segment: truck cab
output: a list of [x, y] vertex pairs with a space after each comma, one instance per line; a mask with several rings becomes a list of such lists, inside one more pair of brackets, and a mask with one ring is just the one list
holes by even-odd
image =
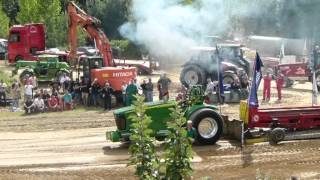
[[37, 60], [37, 57], [35, 56], [37, 51], [41, 51], [45, 50], [45, 25], [40, 23], [39, 24], [35, 24], [17, 25], [12, 26], [9, 31], [8, 50], [8, 62], [11, 63], [15, 63], [20, 60]]

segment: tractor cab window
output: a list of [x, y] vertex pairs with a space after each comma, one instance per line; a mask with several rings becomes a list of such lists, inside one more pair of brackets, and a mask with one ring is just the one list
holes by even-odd
[[79, 70], [82, 70], [84, 75], [89, 75], [90, 74], [89, 63], [88, 59], [81, 59], [79, 63]]
[[20, 42], [20, 33], [19, 32], [15, 32], [11, 34], [9, 38], [9, 42]]
[[98, 58], [96, 59], [90, 59], [89, 61], [90, 69], [98, 69], [102, 67], [103, 66], [102, 61], [103, 60]]
[[241, 55], [242, 53], [240, 48], [233, 48], [235, 58], [236, 57], [241, 57]]
[[234, 53], [233, 49], [226, 47], [225, 48], [221, 48], [220, 51], [220, 56], [226, 59], [233, 59], [235, 56], [235, 51]]

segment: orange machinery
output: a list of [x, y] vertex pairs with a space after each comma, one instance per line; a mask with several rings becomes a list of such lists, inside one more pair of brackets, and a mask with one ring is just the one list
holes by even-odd
[[[97, 19], [88, 15], [73, 2], [72, 1], [68, 3], [67, 10], [69, 17], [69, 33], [70, 51], [68, 55], [69, 61], [75, 63], [73, 64], [78, 64], [82, 57], [78, 61], [77, 52], [77, 27], [78, 25], [82, 27], [91, 39], [95, 41], [97, 49], [98, 49], [102, 57], [103, 62], [102, 67], [97, 69], [95, 68], [90, 69], [90, 77], [89, 75], [91, 81], [96, 78], [98, 79], [100, 85], [102, 86], [105, 82], [107, 80], [113, 88], [117, 91], [121, 91], [121, 86], [122, 82], [128, 83], [132, 79], [136, 78], [136, 67], [115, 66], [112, 56], [112, 50], [108, 39], [105, 34], [98, 26], [101, 22]], [[90, 60], [90, 57], [85, 59]]]

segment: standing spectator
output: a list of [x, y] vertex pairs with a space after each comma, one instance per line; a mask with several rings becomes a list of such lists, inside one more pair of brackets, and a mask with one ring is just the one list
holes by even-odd
[[26, 101], [28, 99], [33, 99], [33, 88], [34, 88], [32, 84], [29, 82], [27, 82], [26, 86], [25, 84], [24, 93], [24, 100]]
[[142, 93], [145, 98], [145, 102], [147, 102], [147, 93], [146, 86], [146, 82], [144, 79], [141, 85], [141, 87]]
[[26, 74], [26, 78], [24, 79], [23, 80], [23, 84], [25, 85], [31, 83], [32, 84], [33, 83], [31, 75], [30, 77], [29, 74]]
[[159, 98], [161, 100], [167, 101], [169, 98], [169, 85], [171, 84], [171, 80], [165, 75], [167, 74], [163, 74], [158, 81]]
[[33, 89], [37, 89], [38, 85], [37, 79], [35, 75], [31, 75], [30, 80], [31, 78], [30, 82], [31, 81], [33, 88]]
[[127, 97], [126, 98], [127, 94], [126, 96], [127, 83], [126, 85], [125, 81], [123, 81], [122, 84], [121, 88], [122, 92], [122, 100], [124, 107], [126, 105], [126, 101]]
[[135, 83], [134, 84], [134, 80], [132, 80], [129, 85], [128, 85], [126, 90], [127, 98], [126, 103], [127, 101], [127, 106], [130, 106], [133, 102], [135, 99], [134, 94], [135, 96], [138, 92], [138, 89]]
[[205, 92], [205, 94], [207, 98], [208, 99], [205, 99], [209, 101], [206, 103], [212, 104], [214, 102], [214, 98], [213, 100], [214, 96], [213, 95], [215, 91], [215, 89], [216, 87], [214, 82], [209, 78], [207, 80], [207, 84]]
[[60, 89], [60, 82], [56, 80], [54, 82], [53, 80], [50, 84], [52, 91], [52, 95], [55, 91], [55, 93], [58, 93]]
[[97, 106], [98, 104], [97, 99], [98, 101], [99, 96], [99, 92], [100, 86], [98, 82], [98, 80], [99, 79], [95, 78], [91, 85], [91, 92], [90, 97], [91, 95], [91, 101], [94, 106]]
[[35, 112], [39, 112], [43, 113], [45, 110], [45, 105], [43, 100], [38, 93], [37, 95], [36, 93], [35, 98], [33, 104], [34, 104]]
[[63, 89], [63, 92], [68, 89], [69, 85], [71, 79], [65, 74], [67, 73], [63, 73], [63, 74], [60, 78], [59, 83], [60, 81], [60, 85]]
[[49, 106], [48, 101], [50, 97], [50, 96], [47, 89], [46, 88], [43, 92], [42, 97], [43, 100], [45, 105], [45, 109], [48, 109]]
[[276, 84], [278, 99], [278, 101], [281, 101], [282, 97], [282, 92], [281, 92], [283, 87], [284, 81], [284, 76], [280, 70], [279, 70], [277, 74], [276, 80]]
[[88, 81], [88, 80], [83, 77], [81, 78], [80, 87], [81, 97], [83, 105], [87, 106], [89, 105], [88, 102], [89, 93], [90, 85]]
[[271, 85], [272, 77], [270, 71], [268, 71], [266, 75], [263, 78], [264, 82], [263, 89], [263, 101], [267, 101], [267, 103], [270, 99], [270, 93]]
[[54, 95], [50, 95], [52, 96], [48, 99], [48, 105], [49, 111], [56, 111], [60, 110], [59, 102], [58, 98]]
[[216, 85], [216, 93], [218, 101], [220, 104], [224, 104], [225, 100], [225, 96], [221, 94], [220, 93], [220, 88], [224, 88], [225, 87], [220, 87], [219, 85], [219, 81]]
[[144, 93], [142, 91], [142, 89], [139, 82], [138, 83], [137, 79], [134, 79], [134, 83], [137, 89], [139, 94], [140, 94]]
[[81, 99], [80, 84], [79, 80], [77, 77], [76, 81], [72, 81], [71, 86], [70, 91], [74, 100], [74, 105], [77, 104], [79, 104]]
[[4, 104], [5, 107], [6, 105], [6, 91], [7, 85], [2, 79], [0, 82], [0, 102], [1, 100]]
[[147, 102], [152, 102], [153, 100], [153, 85], [151, 77], [150, 79], [149, 77], [148, 82], [146, 85], [146, 96]]
[[114, 92], [113, 88], [112, 88], [108, 82], [106, 82], [104, 88], [102, 90], [103, 95], [104, 99], [104, 110], [111, 110], [112, 106], [111, 105], [112, 101], [111, 103], [112, 99], [112, 95]]
[[214, 91], [215, 93], [215, 84], [209, 77], [207, 80], [207, 84], [205, 92], [205, 94], [209, 95], [209, 96], [213, 94]]
[[24, 104], [24, 109], [26, 114], [30, 114], [34, 112], [35, 107], [34, 106], [33, 99], [32, 98], [28, 98], [28, 100], [27, 98]]
[[242, 70], [241, 72], [240, 70], [240, 77], [239, 75], [240, 79], [240, 88], [243, 89], [248, 89], [249, 85], [249, 78], [246, 72]]
[[14, 111], [18, 109], [19, 107], [19, 99], [21, 98], [21, 94], [20, 85], [18, 81], [16, 79], [15, 82], [12, 84], [11, 89], [12, 96], [13, 100], [12, 109]]
[[72, 95], [68, 92], [70, 91], [66, 90], [64, 95], [63, 98], [64, 108], [67, 110], [71, 110], [72, 108]]

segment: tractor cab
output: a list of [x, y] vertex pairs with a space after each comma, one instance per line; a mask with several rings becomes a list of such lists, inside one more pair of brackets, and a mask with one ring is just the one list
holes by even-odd
[[99, 69], [103, 67], [103, 61], [102, 57], [98, 56], [83, 56], [81, 57], [80, 58], [78, 68], [78, 77], [80, 76], [80, 72], [85, 78], [91, 79], [91, 70], [94, 69]]
[[220, 56], [228, 62], [232, 63], [244, 69], [247, 74], [250, 74], [249, 70], [250, 68], [250, 64], [248, 60], [244, 57], [244, 53], [243, 48], [242, 50], [243, 45], [237, 44], [218, 44], [218, 45]]

